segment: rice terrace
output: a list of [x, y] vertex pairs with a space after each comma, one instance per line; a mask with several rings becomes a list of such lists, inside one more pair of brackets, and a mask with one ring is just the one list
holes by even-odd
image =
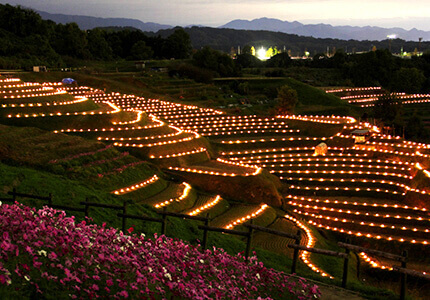
[[[289, 299], [293, 300], [430, 299], [430, 43], [424, 30], [401, 31], [409, 36], [405, 41], [376, 27], [353, 27], [358, 31], [349, 37], [351, 26], [329, 26], [342, 37], [325, 37], [326, 24], [309, 25], [266, 18], [252, 21], [237, 20], [217, 28], [201, 26], [173, 27], [136, 20], [57, 15], [0, 3], [0, 299]], [[301, 35], [280, 30], [292, 23]], [[176, 5], [178, 14], [190, 1]], [[249, 8], [260, 1], [248, 1]]]
[[[14, 191], [45, 196], [55, 189], [48, 181], [59, 175], [68, 177], [83, 188], [84, 180], [90, 186], [110, 193], [108, 203], [129, 203], [129, 210], [146, 214], [164, 211], [192, 216], [208, 216], [208, 226], [248, 233], [250, 221], [255, 225], [252, 246], [278, 256], [286, 256], [284, 270], [291, 267], [294, 249], [288, 247], [298, 241], [301, 246], [326, 249], [334, 253], [345, 252], [334, 241], [338, 240], [366, 248], [356, 251], [356, 256], [349, 256], [349, 271], [352, 282], [359, 280], [359, 265], [364, 276], [384, 276], [387, 282], [397, 282], [399, 263], [364, 250], [377, 248], [401, 257], [401, 249], [408, 249], [407, 261], [409, 286], [414, 285], [429, 271], [425, 255], [429, 243], [428, 184], [430, 179], [427, 169], [430, 146], [381, 133], [377, 127], [352, 117], [295, 115], [232, 115], [219, 110], [114, 92], [109, 93], [99, 89], [56, 82], [32, 83], [8, 76], [1, 76], [1, 145], [2, 157], [10, 166], [3, 165], [5, 193]], [[321, 254], [301, 251], [297, 273], [328, 278], [327, 283], [340, 284], [342, 280], [342, 258], [322, 258]], [[379, 88], [325, 90], [348, 99], [354, 94], [357, 103], [371, 103], [371, 95], [378, 93]], [[51, 203], [78, 207], [80, 198], [75, 200], [73, 184], [68, 184], [69, 191], [63, 190], [61, 195], [55, 194]], [[43, 169], [45, 179], [33, 186], [36, 180], [20, 170], [21, 166]], [[258, 230], [258, 226], [290, 234], [289, 238]], [[90, 216], [115, 219], [114, 214], [100, 214], [92, 207]], [[157, 229], [133, 221], [135, 227], [148, 233]], [[411, 100], [411, 105], [421, 105], [423, 99]], [[293, 238], [298, 231], [303, 232], [298, 240]]]

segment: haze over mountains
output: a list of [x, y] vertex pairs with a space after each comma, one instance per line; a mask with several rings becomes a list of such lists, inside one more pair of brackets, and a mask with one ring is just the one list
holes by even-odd
[[[356, 26], [334, 26], [327, 24], [303, 24], [296, 21], [292, 22], [269, 18], [259, 18], [251, 21], [245, 20], [234, 20], [217, 28], [225, 28], [243, 30], [263, 30], [308, 36], [318, 38], [329, 38], [347, 40], [351, 39], [360, 41], [367, 40], [383, 40], [387, 39], [387, 35], [396, 35], [396, 37], [407, 41], [418, 41], [419, 38], [423, 38], [423, 41], [430, 41], [430, 31], [424, 31], [415, 29], [407, 30], [400, 28], [385, 28], [373, 26], [366, 26], [362, 27]], [[142, 21], [136, 19], [122, 18], [102, 18], [96, 17], [75, 15], [53, 14], [41, 11], [37, 11], [43, 19], [48, 19], [58, 23], [67, 23], [74, 22], [78, 24], [81, 29], [85, 30], [97, 27], [133, 27], [146, 32], [155, 32], [165, 29], [173, 28], [174, 26]]]
[[282, 21], [278, 19], [265, 18], [261, 18], [250, 21], [246, 20], [234, 20], [220, 27], [220, 28], [224, 28], [250, 30], [261, 30], [276, 31], [304, 36], [311, 36], [317, 38], [331, 38], [347, 40], [351, 39], [358, 40], [382, 40], [387, 39], [387, 35], [391, 35], [395, 34], [398, 39], [417, 41], [421, 36], [425, 42], [426, 41], [430, 40], [430, 32], [415, 29], [407, 30], [400, 28], [385, 28], [373, 26], [367, 26], [363, 27], [355, 26], [334, 26], [327, 24], [312, 24], [308, 25], [295, 21], [294, 22]]

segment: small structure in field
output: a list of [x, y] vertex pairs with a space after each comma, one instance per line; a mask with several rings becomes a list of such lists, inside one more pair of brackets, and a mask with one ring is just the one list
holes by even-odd
[[323, 142], [319, 144], [315, 147], [315, 151], [314, 154], [315, 156], [322, 155], [326, 155], [328, 151], [328, 147], [326, 143]]
[[350, 133], [354, 136], [355, 142], [356, 143], [364, 143], [369, 140], [372, 134], [370, 130], [364, 129], [357, 129], [353, 131]]
[[145, 69], [146, 63], [145, 61], [135, 61], [135, 67], [137, 70], [141, 70]]
[[47, 70], [46, 66], [33, 66], [33, 72], [47, 72]]

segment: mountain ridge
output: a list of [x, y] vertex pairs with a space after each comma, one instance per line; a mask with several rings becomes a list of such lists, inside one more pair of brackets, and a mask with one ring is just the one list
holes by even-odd
[[240, 19], [233, 20], [217, 28], [224, 28], [246, 30], [266, 30], [319, 38], [329, 38], [349, 40], [351, 39], [360, 41], [367, 40], [376, 40], [380, 41], [386, 39], [388, 35], [395, 34], [397, 38], [409, 41], [416, 41], [421, 37], [425, 40], [430, 40], [430, 31], [419, 30], [415, 28], [408, 30], [399, 27], [387, 28], [376, 26], [351, 26], [349, 25], [335, 26], [323, 23], [313, 24], [303, 24], [297, 21], [290, 22], [271, 18], [264, 17], [262, 18], [250, 20], [252, 21]]
[[133, 27], [137, 29], [141, 30], [145, 32], [156, 32], [160, 30], [172, 28], [173, 26], [155, 23], [153, 22], [144, 22], [137, 19], [125, 18], [105, 18], [89, 16], [77, 15], [55, 14], [48, 13], [43, 11], [35, 10], [42, 18], [42, 19], [55, 21], [53, 22], [64, 24], [73, 22], [78, 24], [79, 27], [83, 30], [87, 30], [92, 29], [98, 27]]
[[[415, 28], [408, 30], [399, 27], [387, 28], [376, 26], [355, 26], [347, 25], [335, 26], [323, 23], [313, 24], [306, 24], [296, 21], [291, 22], [273, 18], [264, 17], [251, 20], [236, 19], [218, 27], [211, 28], [228, 29], [280, 32], [308, 37], [364, 41], [381, 41], [387, 39], [388, 35], [395, 34], [397, 38], [407, 41], [418, 41], [419, 38], [423, 38], [423, 41], [430, 41], [430, 31], [419, 30]], [[106, 18], [77, 15], [56, 14], [35, 10], [44, 19], [63, 24], [73, 22], [77, 23], [82, 30], [92, 29], [98, 27], [132, 27], [147, 32], [156, 32], [163, 30], [174, 28], [175, 26], [168, 25], [151, 22], [144, 22], [138, 19], [124, 18]], [[186, 27], [209, 27], [202, 25], [191, 25]]]

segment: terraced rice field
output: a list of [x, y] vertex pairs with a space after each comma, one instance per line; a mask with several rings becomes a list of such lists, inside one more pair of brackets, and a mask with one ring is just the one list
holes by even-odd
[[[427, 186], [417, 185], [414, 179], [422, 170], [417, 170], [417, 162], [427, 166], [425, 162], [428, 156], [428, 145], [407, 142], [399, 138], [380, 134], [368, 124], [360, 124], [351, 118], [307, 116], [286, 116], [267, 118], [256, 116], [230, 116], [218, 111], [170, 103], [155, 100], [135, 99], [125, 107], [135, 107], [154, 114], [174, 125], [185, 130], [192, 130], [211, 139], [219, 150], [218, 155], [225, 160], [234, 162], [240, 165], [257, 166], [268, 170], [282, 180], [286, 186], [286, 200], [294, 214], [308, 220], [310, 224], [317, 227], [357, 236], [406, 242], [426, 244], [429, 238], [426, 221], [422, 220], [427, 214], [421, 201], [419, 207], [407, 209], [400, 209], [401, 203], [410, 198], [428, 199]], [[344, 124], [344, 128], [334, 136], [303, 137], [299, 128], [293, 128], [288, 124], [290, 120], [298, 120], [315, 124]], [[332, 201], [345, 196], [371, 200], [373, 213], [367, 212], [369, 206], [349, 204], [343, 204], [339, 207], [311, 205], [291, 201], [290, 197], [306, 197], [318, 200], [328, 197]], [[377, 88], [367, 90], [351, 91], [350, 103], [364, 103], [365, 99], [375, 97], [381, 93]], [[372, 138], [364, 144], [354, 144], [355, 135], [351, 133], [356, 129], [366, 129], [372, 132]], [[315, 155], [315, 146], [322, 142], [327, 144], [326, 153], [322, 155]], [[390, 208], [373, 206], [383, 199]], [[363, 91], [367, 93], [367, 98], [353, 94], [363, 95]]]
[[[34, 84], [23, 83], [17, 79], [3, 80], [12, 84], [3, 85], [6, 102], [2, 105], [3, 120], [15, 125], [37, 126], [56, 134], [61, 137], [63, 133], [80, 136], [104, 143], [114, 147], [115, 154], [101, 156], [97, 150], [85, 155], [84, 165], [88, 173], [92, 166], [95, 172], [103, 168], [103, 172], [95, 174], [96, 180], [111, 182], [112, 177], [121, 178], [112, 188], [112, 194], [131, 199], [137, 203], [151, 205], [159, 209], [166, 208], [172, 211], [186, 212], [193, 215], [211, 213], [213, 220], [225, 219], [227, 225], [236, 219], [236, 215], [241, 217], [245, 216], [247, 220], [259, 216], [259, 212], [254, 216], [247, 216], [248, 206], [236, 206], [231, 215], [229, 202], [216, 195], [201, 194], [186, 182], [182, 183], [169, 182], [148, 170], [148, 161], [166, 168], [177, 168], [177, 172], [190, 172], [190, 170], [212, 176], [251, 176], [259, 173], [260, 168], [240, 165], [221, 160], [213, 160], [208, 150], [208, 144], [197, 132], [184, 129], [166, 122], [162, 114], [153, 114], [157, 110], [150, 107], [177, 107], [177, 105], [167, 104], [157, 100], [145, 100], [132, 95], [106, 94], [99, 90], [86, 87], [64, 86], [58, 83]], [[141, 178], [127, 178], [127, 171], [144, 165], [147, 170]], [[201, 112], [199, 108], [178, 106], [185, 112]], [[218, 115], [223, 113], [209, 110], [202, 110], [202, 113], [212, 113]], [[54, 163], [62, 168], [62, 157]], [[128, 151], [133, 151], [140, 159], [130, 155]], [[45, 118], [56, 119], [47, 124]], [[76, 168], [82, 167], [77, 160]], [[259, 206], [254, 207], [258, 212]]]
[[[28, 109], [27, 103], [39, 103], [34, 100], [12, 97], [14, 89], [37, 89], [37, 99], [68, 93], [68, 98], [60, 108], [74, 105], [50, 117], [56, 120], [48, 125], [58, 133], [68, 133], [85, 136], [114, 146], [119, 151], [139, 151], [142, 160], [158, 164], [170, 172], [181, 175], [194, 173], [208, 176], [208, 180], [217, 176], [234, 177], [257, 176], [264, 169], [277, 176], [284, 185], [284, 207], [295, 221], [290, 221], [278, 216], [274, 209], [264, 205], [264, 198], [261, 205], [231, 204], [227, 198], [215, 203], [216, 195], [202, 195], [196, 190], [183, 184], [166, 183], [160, 185], [156, 193], [145, 195], [144, 190], [132, 192], [140, 202], [177, 211], [196, 214], [214, 213], [211, 225], [232, 228], [254, 219], [266, 226], [290, 232], [300, 228], [306, 232], [303, 244], [314, 245], [313, 236], [308, 226], [356, 237], [427, 246], [430, 241], [429, 229], [430, 219], [428, 212], [429, 189], [430, 145], [409, 142], [397, 137], [384, 135], [368, 123], [360, 123], [349, 117], [325, 116], [283, 116], [269, 117], [228, 115], [220, 111], [121, 94], [106, 94], [101, 91], [83, 87], [65, 87], [55, 84], [43, 86], [32, 85], [24, 86], [19, 82], [12, 82], [11, 87], [3, 88], [8, 104], [2, 107], [3, 119], [34, 126], [35, 122], [49, 116], [41, 109], [33, 113], [19, 110], [18, 106]], [[381, 91], [376, 88], [348, 90], [345, 100], [370, 106]], [[255, 240], [256, 244], [272, 250], [290, 253], [286, 246], [291, 240], [271, 237], [258, 233]], [[304, 136], [297, 121], [305, 123], [311, 127], [326, 126], [340, 129], [335, 135]], [[356, 143], [355, 129], [367, 130], [372, 137], [364, 143]], [[209, 150], [210, 145], [203, 137], [210, 139], [213, 150]], [[135, 180], [127, 185], [118, 188], [137, 184]], [[308, 261], [310, 267], [319, 269]], [[78, 107], [84, 104], [92, 108]], [[302, 260], [307, 261], [309, 257], [305, 255]], [[20, 94], [28, 95], [30, 91]], [[335, 91], [339, 94], [346, 91]]]

